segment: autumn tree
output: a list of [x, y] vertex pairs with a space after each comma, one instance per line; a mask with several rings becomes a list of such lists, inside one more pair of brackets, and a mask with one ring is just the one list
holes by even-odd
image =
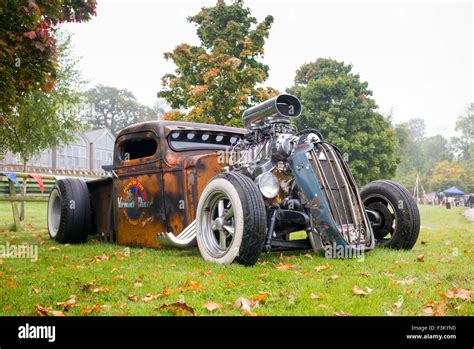
[[[46, 149], [54, 148], [72, 141], [76, 138], [78, 132], [82, 130], [82, 125], [77, 119], [78, 107], [80, 103], [80, 92], [83, 81], [76, 67], [78, 61], [71, 53], [71, 39], [68, 33], [56, 33], [58, 54], [58, 65], [55, 85], [52, 91], [47, 92], [37, 91], [25, 93], [17, 99], [17, 103], [12, 113], [4, 115], [3, 124], [0, 128], [0, 147], [2, 152], [10, 151], [20, 156], [23, 164], [23, 172], [27, 171], [28, 161]], [[26, 194], [26, 177], [23, 181], [22, 194]], [[24, 218], [24, 206], [22, 202], [21, 217]]]
[[445, 160], [435, 165], [431, 179], [431, 186], [432, 190], [439, 192], [448, 188], [452, 186], [456, 186], [464, 190], [465, 170], [461, 165]]
[[394, 128], [390, 124], [389, 120], [380, 114], [366, 82], [361, 81], [359, 75], [352, 72], [352, 66], [330, 59], [320, 58], [313, 62], [302, 65], [297, 71], [294, 86], [287, 91], [300, 98], [304, 107], [302, 115], [294, 121], [299, 129], [310, 128], [315, 128], [321, 131], [325, 138], [339, 147], [346, 156], [349, 165], [357, 182], [361, 185], [373, 180], [383, 178], [391, 178], [394, 174], [399, 160], [397, 154], [397, 141]]
[[[201, 46], [193, 46], [184, 43], [179, 45], [171, 52], [165, 53], [165, 58], [174, 62], [176, 66], [175, 72], [167, 74], [162, 78], [162, 89], [157, 95], [166, 99], [174, 111], [165, 114], [164, 118], [236, 126], [241, 125], [240, 118], [243, 110], [254, 104], [276, 95], [279, 92], [271, 88], [256, 87], [256, 85], [264, 82], [268, 77], [268, 66], [260, 61], [264, 53], [264, 45], [273, 21], [273, 16], [268, 16], [259, 24], [249, 8], [245, 8], [242, 0], [237, 0], [228, 5], [224, 0], [219, 0], [215, 6], [202, 8], [199, 13], [188, 18], [188, 22], [196, 24], [197, 34], [201, 42]], [[183, 112], [177, 112], [180, 108]]]
[[120, 89], [108, 86], [99, 85], [85, 92], [85, 103], [84, 108], [81, 114], [81, 118], [92, 128], [109, 128], [115, 136], [120, 130], [132, 124], [148, 120], [156, 120], [158, 117], [155, 111], [151, 108], [143, 105], [139, 103], [133, 93], [125, 89]]
[[12, 113], [19, 100], [24, 94], [41, 90], [45, 92], [52, 90], [57, 79], [58, 68], [56, 40], [54, 34], [59, 24], [63, 22], [78, 22], [87, 21], [95, 14], [96, 0], [54, 0], [50, 1], [30, 0], [2, 0], [0, 8], [0, 119]]

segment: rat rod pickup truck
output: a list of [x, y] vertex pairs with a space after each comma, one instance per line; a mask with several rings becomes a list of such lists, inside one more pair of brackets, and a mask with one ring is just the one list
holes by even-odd
[[301, 102], [294, 96], [283, 94], [246, 110], [241, 118], [245, 129], [195, 123], [162, 121], [145, 122], [128, 127], [120, 132], [115, 143], [113, 165], [109, 168], [111, 175], [97, 180], [63, 179], [58, 181], [50, 195], [48, 206], [48, 229], [51, 238], [61, 243], [79, 243], [87, 240], [88, 235], [99, 234], [103, 239], [123, 245], [156, 248], [197, 246], [203, 258], [208, 261], [224, 264], [235, 262], [245, 265], [254, 265], [262, 252], [312, 249], [329, 257], [352, 257], [378, 246], [399, 249], [411, 249], [417, 240], [420, 224], [418, 208], [411, 194], [399, 184], [386, 180], [377, 180], [366, 185], [360, 192], [338, 148], [324, 140], [320, 132], [313, 129], [299, 131], [289, 122], [301, 113]]

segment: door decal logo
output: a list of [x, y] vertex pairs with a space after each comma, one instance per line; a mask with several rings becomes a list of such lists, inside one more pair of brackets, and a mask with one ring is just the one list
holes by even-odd
[[148, 208], [152, 205], [152, 203], [149, 192], [147, 192], [142, 184], [136, 179], [131, 179], [123, 188], [122, 194], [117, 198], [118, 208], [122, 209], [129, 223], [133, 225], [137, 225], [143, 217], [145, 213], [143, 209]]

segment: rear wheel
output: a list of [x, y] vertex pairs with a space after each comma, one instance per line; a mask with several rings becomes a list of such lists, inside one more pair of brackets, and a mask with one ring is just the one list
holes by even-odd
[[51, 238], [60, 243], [78, 243], [86, 241], [90, 228], [91, 212], [89, 192], [86, 185], [82, 180], [76, 179], [65, 179], [58, 180], [49, 197], [47, 219], [49, 234]]
[[244, 175], [237, 173], [222, 173], [212, 179], [201, 194], [196, 214], [197, 232], [197, 241], [200, 253], [205, 260], [221, 264], [229, 264], [235, 262], [248, 266], [256, 263], [263, 248], [266, 229], [266, 210], [261, 194], [253, 181]]
[[414, 199], [408, 191], [402, 186], [396, 182], [385, 180], [378, 180], [368, 184], [362, 189], [360, 194], [365, 207], [377, 212], [381, 217], [381, 221], [379, 226], [373, 228], [377, 246], [397, 249], [411, 249], [415, 244], [419, 234], [420, 226], [420, 218], [418, 208]]

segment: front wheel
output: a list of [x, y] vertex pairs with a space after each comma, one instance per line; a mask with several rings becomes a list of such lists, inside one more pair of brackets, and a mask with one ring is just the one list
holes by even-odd
[[381, 218], [381, 222], [373, 228], [377, 246], [396, 249], [411, 249], [415, 244], [419, 235], [420, 225], [420, 219], [418, 207], [412, 195], [402, 186], [395, 182], [387, 180], [377, 180], [366, 185], [361, 191], [360, 195], [365, 207], [378, 213]]
[[199, 202], [196, 215], [197, 237], [198, 248], [203, 258], [207, 261], [222, 264], [230, 264], [234, 262], [248, 266], [255, 264], [263, 250], [266, 228], [266, 210], [261, 194], [253, 181], [242, 174], [230, 172], [219, 174], [210, 181], [202, 192]]

